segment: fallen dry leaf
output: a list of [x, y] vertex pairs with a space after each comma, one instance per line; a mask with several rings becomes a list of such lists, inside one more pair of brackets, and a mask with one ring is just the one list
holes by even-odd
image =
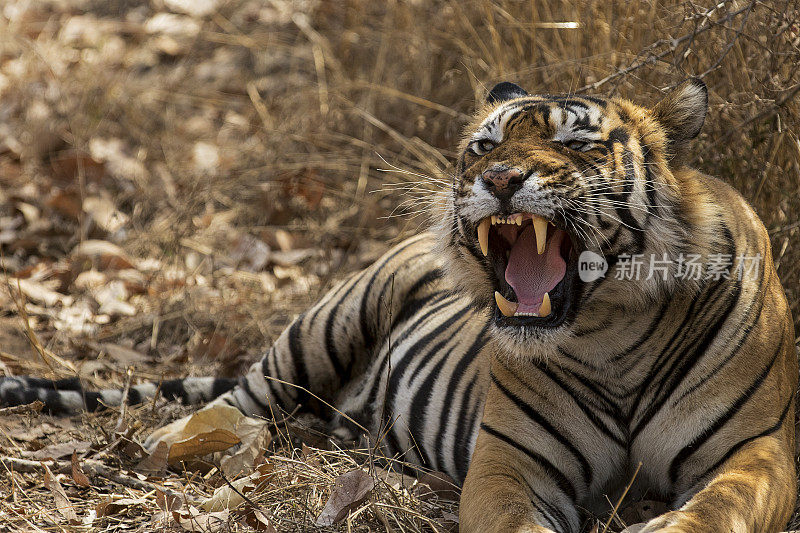
[[56, 510], [71, 524], [75, 525], [79, 523], [77, 515], [62, 486], [54, 476], [46, 464], [42, 463], [45, 470], [45, 485], [51, 492], [53, 496]]
[[196, 412], [186, 420], [183, 430], [184, 436], [189, 436], [215, 429], [224, 429], [233, 432], [237, 424], [245, 415], [238, 409], [232, 406], [226, 405], [212, 405]]
[[[213, 451], [221, 451], [239, 443], [240, 439], [235, 434], [236, 426], [245, 416], [236, 408], [231, 406], [210, 404], [206, 407], [190, 415], [161, 428], [152, 434], [148, 439], [146, 444], [153, 450], [156, 443], [163, 442], [169, 447], [168, 461], [172, 463], [174, 458], [199, 443], [187, 444], [194, 438], [201, 435], [205, 435], [204, 440], [219, 438], [224, 439], [216, 444], [220, 446], [224, 443], [230, 443], [224, 448], [219, 447], [206, 453], [213, 453]], [[173, 447], [179, 442], [185, 443], [174, 452]], [[208, 435], [214, 432], [221, 432], [214, 435]]]
[[240, 495], [246, 492], [252, 492], [256, 490], [257, 485], [255, 480], [252, 475], [232, 481], [230, 486], [226, 484], [216, 488], [212, 496], [202, 502], [200, 506], [203, 510], [211, 512], [221, 511], [225, 509], [231, 510], [236, 508], [246, 500]]
[[194, 532], [213, 533], [226, 529], [229, 517], [229, 510], [224, 510], [217, 512], [204, 513], [192, 506], [183, 511], [173, 511], [172, 516], [184, 530]]
[[138, 463], [133, 469], [137, 472], [152, 477], [163, 477], [166, 473], [169, 448], [165, 442], [159, 442], [153, 451]]
[[457, 483], [453, 479], [443, 472], [432, 472], [428, 473], [424, 473], [419, 479], [414, 491], [418, 498], [424, 500], [437, 499], [451, 501], [458, 501], [460, 497], [460, 489]]
[[165, 13], [158, 13], [147, 20], [144, 26], [145, 31], [151, 34], [162, 34], [191, 37], [199, 33], [200, 27], [198, 23], [189, 17]]
[[38, 399], [30, 403], [0, 408], [0, 416], [27, 414], [38, 415], [44, 407], [44, 403]]
[[368, 497], [374, 487], [374, 480], [370, 475], [361, 470], [354, 470], [339, 476], [335, 482], [329, 499], [315, 523], [317, 527], [330, 526], [345, 518], [350, 510], [354, 509]]
[[201, 503], [201, 508], [206, 511], [220, 511], [224, 509], [234, 509], [245, 501], [242, 495], [249, 497], [253, 493], [265, 490], [275, 477], [273, 465], [269, 463], [265, 463], [256, 468], [258, 469], [248, 476], [232, 481], [230, 486], [226, 484], [221, 486], [216, 489], [211, 497]]
[[215, 452], [223, 451], [242, 442], [233, 432], [223, 429], [216, 429], [211, 431], [197, 434], [187, 439], [176, 442], [169, 447], [168, 462], [172, 464], [182, 461], [187, 461], [193, 459], [197, 459]]
[[249, 507], [248, 508], [244, 515], [244, 523], [251, 528], [257, 531], [265, 531], [269, 533], [277, 533], [277, 530], [268, 515], [260, 510]]
[[234, 477], [250, 471], [272, 440], [267, 421], [246, 417], [240, 420], [236, 425], [233, 432], [242, 442], [233, 454], [223, 457], [220, 461], [221, 470], [227, 477]]
[[72, 440], [67, 442], [52, 444], [33, 452], [23, 453], [24, 456], [29, 457], [35, 460], [43, 460], [60, 459], [69, 456], [75, 452], [83, 453], [89, 450], [91, 443], [87, 441]]
[[143, 498], [133, 499], [135, 498], [119, 498], [113, 496], [100, 502], [95, 509], [98, 517], [108, 516], [112, 516], [124, 511], [131, 507], [146, 506], [149, 501]]
[[115, 438], [119, 438], [117, 448], [120, 452], [122, 454], [132, 460], [140, 460], [148, 456], [148, 452], [139, 443], [124, 436], [115, 435]]
[[91, 336], [95, 334], [97, 330], [98, 324], [107, 324], [110, 320], [110, 316], [102, 314], [95, 314], [92, 308], [92, 304], [87, 299], [83, 299], [70, 306], [59, 309], [55, 315], [55, 319], [53, 325], [56, 330], [84, 336]]
[[91, 486], [89, 479], [83, 471], [79, 461], [77, 457], [77, 453], [73, 451], [71, 458], [71, 462], [72, 476], [73, 482], [80, 486], [87, 488]]
[[310, 209], [316, 209], [319, 205], [325, 193], [325, 185], [317, 179], [318, 172], [314, 169], [305, 169], [293, 176], [289, 176], [282, 180], [282, 189], [286, 194], [302, 198]]
[[156, 490], [156, 503], [161, 510], [166, 512], [177, 511], [183, 506], [184, 502], [179, 495], [171, 494], [167, 494], [159, 490]]

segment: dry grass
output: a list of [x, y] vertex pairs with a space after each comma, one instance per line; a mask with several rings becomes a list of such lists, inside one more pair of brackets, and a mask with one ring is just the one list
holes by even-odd
[[[130, 345], [147, 357], [137, 363], [137, 378], [239, 372], [303, 308], [344, 272], [360, 267], [403, 236], [424, 227], [428, 193], [447, 178], [462, 123], [490, 86], [501, 80], [516, 81], [533, 92], [621, 94], [639, 102], [654, 102], [667, 89], [691, 75], [703, 77], [711, 91], [711, 108], [704, 130], [692, 151], [690, 163], [733, 184], [755, 206], [770, 231], [777, 266], [797, 321], [800, 315], [800, 8], [795, 1], [650, 2], [401, 1], [228, 0], [206, 16], [174, 19], [159, 31], [152, 19], [174, 2], [118, 0], [10, 0], [0, 7], [0, 238], [6, 271], [45, 282], [62, 294], [89, 301], [88, 291], [75, 281], [98, 262], [77, 261], [71, 252], [81, 240], [103, 239], [120, 244], [131, 258], [159, 260], [161, 267], [144, 273], [128, 296], [135, 315], [112, 315], [108, 324], [94, 324], [90, 337], [57, 327], [53, 313], [29, 303], [30, 327], [45, 348], [71, 362], [91, 384], [123, 383], [126, 363], [108, 358], [96, 342]], [[5, 299], [3, 363], [9, 372], [70, 376], [69, 368], [40, 364], [18, 334], [20, 319], [11, 300]], [[283, 259], [248, 269], [239, 252], [255, 239], [285, 252], [309, 251], [307, 260]], [[128, 220], [114, 232], [100, 227], [82, 205], [87, 197], [107, 198]], [[35, 510], [45, 504], [35, 475], [14, 480], [16, 490], [40, 495], [19, 505], [31, 515], [14, 525], [44, 524]], [[99, 442], [108, 437], [95, 417], [86, 417], [74, 431]], [[377, 513], [364, 511], [353, 527], [381, 527]], [[306, 516], [319, 511], [323, 487], [305, 504]], [[8, 453], [30, 444], [6, 435], [2, 447]], [[283, 526], [302, 530], [308, 522], [294, 518]], [[422, 175], [380, 172], [391, 165]], [[410, 216], [385, 218], [399, 207]], [[341, 467], [336, 461], [324, 470], [330, 475]]]

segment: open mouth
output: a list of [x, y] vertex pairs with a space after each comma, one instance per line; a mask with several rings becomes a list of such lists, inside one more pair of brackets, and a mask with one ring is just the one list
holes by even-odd
[[498, 325], [521, 326], [556, 327], [563, 323], [572, 303], [577, 267], [578, 253], [568, 232], [541, 216], [529, 213], [516, 213], [506, 216], [493, 216], [485, 218], [478, 224], [477, 235], [481, 250], [492, 266], [495, 276], [496, 321]]

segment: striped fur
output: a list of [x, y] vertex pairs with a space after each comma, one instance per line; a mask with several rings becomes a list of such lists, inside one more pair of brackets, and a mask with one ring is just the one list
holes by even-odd
[[[794, 428], [798, 370], [791, 317], [773, 265], [767, 232], [745, 200], [725, 184], [681, 165], [681, 151], [701, 127], [706, 105], [704, 85], [690, 82], [650, 110], [621, 99], [567, 96], [531, 96], [510, 83], [497, 87], [467, 130], [446, 211], [438, 216], [436, 234], [422, 234], [398, 245], [368, 269], [350, 276], [294, 322], [236, 385], [212, 402], [232, 405], [249, 414], [262, 415], [303, 407], [325, 417], [339, 437], [355, 438], [360, 430], [314, 398], [334, 405], [382, 440], [384, 451], [447, 473], [463, 484], [460, 523], [462, 531], [579, 532], [585, 510], [602, 514], [617, 499], [638, 464], [642, 464], [629, 496], [668, 500], [674, 510], [648, 523], [646, 532], [776, 532], [788, 522], [795, 501]], [[492, 295], [500, 283], [477, 241], [476, 227], [484, 217], [518, 212], [538, 213], [568, 230], [577, 247], [604, 255], [610, 267], [608, 276], [589, 283], [575, 281], [568, 313], [552, 328], [532, 322], [514, 325], [499, 319]], [[762, 255], [759, 277], [683, 280], [670, 265], [666, 279], [617, 280], [612, 272], [619, 257], [631, 253], [673, 258], [693, 254]], [[7, 404], [41, 398], [58, 411], [81, 406], [79, 393], [60, 393], [45, 382], [6, 377], [0, 383], [0, 402]], [[479, 176], [498, 162], [526, 169], [526, 182], [503, 202], [486, 189]], [[222, 390], [227, 384], [209, 381], [184, 396], [190, 400]], [[479, 157], [468, 150], [475, 141], [490, 141], [493, 148]], [[571, 150], [565, 146], [574, 138], [590, 139], [589, 149]], [[114, 393], [107, 391], [86, 403], [114, 403]], [[171, 436], [169, 426], [151, 435], [148, 445]], [[142, 385], [135, 393], [142, 399], [156, 391]], [[182, 385], [169, 384], [179, 397]]]

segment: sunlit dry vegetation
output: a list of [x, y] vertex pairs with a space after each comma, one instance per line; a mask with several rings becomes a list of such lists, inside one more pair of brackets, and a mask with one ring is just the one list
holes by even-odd
[[[364, 266], [402, 237], [424, 229], [436, 205], [431, 193], [447, 186], [462, 125], [493, 83], [510, 79], [532, 92], [613, 94], [650, 104], [690, 75], [702, 77], [710, 88], [710, 113], [688, 162], [734, 185], [756, 208], [769, 230], [776, 264], [798, 323], [800, 300], [800, 7], [794, 0], [642, 1], [392, 0], [388, 2], [303, 0], [7, 0], [0, 5], [0, 239], [3, 271], [0, 368], [6, 373], [52, 377], [81, 376], [88, 387], [121, 386], [127, 381], [191, 375], [237, 375], [257, 358], [293, 317], [345, 273]], [[152, 520], [177, 530], [195, 527], [171, 513], [168, 495], [180, 493], [190, 504], [227, 482], [218, 472], [175, 471], [143, 481], [131, 474], [113, 480], [110, 471], [133, 468], [135, 454], [119, 440], [135, 441], [186, 410], [148, 406], [64, 421], [30, 414], [4, 414], [0, 434], [1, 454], [23, 462], [4, 462], [0, 519], [9, 529], [152, 529]], [[343, 530], [452, 530], [457, 510], [439, 498], [421, 498], [412, 480], [380, 474], [370, 453], [347, 454], [318, 438], [297, 449], [308, 430], [293, 422], [277, 429], [294, 436], [273, 439], [269, 484], [209, 528], [312, 530], [339, 474], [364, 466], [374, 477], [374, 486], [349, 518], [325, 527]], [[83, 487], [60, 454], [66, 475], [50, 465], [75, 516], [55, 511], [59, 490], [33, 461], [56, 454], [44, 446], [76, 441], [92, 483]], [[108, 500], [131, 500], [110, 509]], [[611, 530], [625, 527], [617, 517]]]

